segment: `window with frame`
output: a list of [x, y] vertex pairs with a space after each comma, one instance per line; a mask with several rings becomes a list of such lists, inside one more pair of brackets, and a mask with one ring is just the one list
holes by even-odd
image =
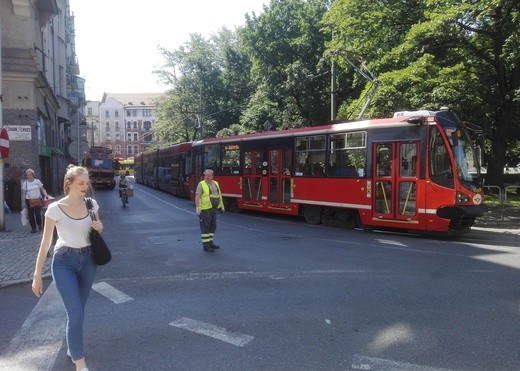
[[326, 143], [326, 139], [325, 135], [315, 135], [317, 136], [312, 136], [296, 138], [295, 143], [295, 176], [311, 176], [320, 177], [325, 175], [325, 165]]
[[335, 177], [363, 177], [365, 174], [367, 136], [365, 131], [360, 132], [338, 133], [330, 135], [329, 152], [328, 175]]
[[222, 174], [239, 174], [240, 164], [240, 146], [237, 144], [229, 144], [223, 146], [222, 167]]
[[220, 148], [219, 144], [215, 144], [213, 145], [209, 145], [205, 146], [205, 157], [204, 155], [205, 169], [209, 168], [213, 170], [215, 172], [219, 170], [220, 170]]
[[433, 182], [449, 188], [454, 188], [453, 172], [448, 150], [441, 134], [437, 127], [430, 127], [430, 136], [428, 145], [429, 159], [429, 175]]

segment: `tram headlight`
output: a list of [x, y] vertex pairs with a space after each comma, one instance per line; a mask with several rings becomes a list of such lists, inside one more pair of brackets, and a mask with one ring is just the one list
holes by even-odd
[[459, 204], [465, 204], [469, 203], [470, 199], [471, 198], [467, 195], [461, 192], [457, 192], [456, 197], [456, 203]]

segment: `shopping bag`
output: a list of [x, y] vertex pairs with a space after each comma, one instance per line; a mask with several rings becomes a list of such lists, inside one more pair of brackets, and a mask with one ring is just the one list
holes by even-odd
[[28, 210], [27, 208], [23, 208], [20, 214], [21, 216], [21, 221], [23, 226], [27, 226], [29, 222], [28, 217]]

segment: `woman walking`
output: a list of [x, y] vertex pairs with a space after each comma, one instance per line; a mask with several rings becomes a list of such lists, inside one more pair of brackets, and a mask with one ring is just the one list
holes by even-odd
[[64, 189], [65, 197], [51, 204], [46, 211], [44, 229], [35, 268], [32, 289], [33, 293], [38, 297], [42, 295], [43, 285], [41, 276], [44, 264], [52, 239], [55, 226], [58, 234], [52, 262], [52, 275], [57, 289], [63, 301], [67, 314], [66, 337], [68, 349], [67, 353], [71, 358], [76, 367], [76, 371], [88, 371], [85, 359], [83, 337], [83, 324], [86, 303], [94, 281], [97, 269], [92, 257], [89, 238], [90, 227], [102, 233], [103, 226], [99, 219], [99, 207], [96, 201], [92, 199], [93, 209], [98, 221], [92, 221], [86, 206], [85, 197], [90, 188], [90, 182], [87, 169], [79, 166], [70, 165], [67, 169], [64, 179]]
[[41, 231], [42, 229], [42, 219], [41, 212], [43, 204], [42, 201], [42, 192], [47, 198], [48, 195], [41, 181], [35, 178], [35, 173], [33, 169], [26, 169], [26, 181], [22, 183], [21, 187], [23, 203], [23, 207], [28, 209], [28, 217], [32, 233], [36, 233], [36, 228]]

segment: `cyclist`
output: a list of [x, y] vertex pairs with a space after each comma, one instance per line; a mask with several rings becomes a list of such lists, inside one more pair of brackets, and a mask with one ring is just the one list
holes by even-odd
[[119, 196], [121, 199], [122, 193], [122, 189], [124, 189], [128, 188], [128, 181], [127, 176], [129, 175], [129, 171], [126, 171], [126, 173], [120, 176], [119, 183]]

